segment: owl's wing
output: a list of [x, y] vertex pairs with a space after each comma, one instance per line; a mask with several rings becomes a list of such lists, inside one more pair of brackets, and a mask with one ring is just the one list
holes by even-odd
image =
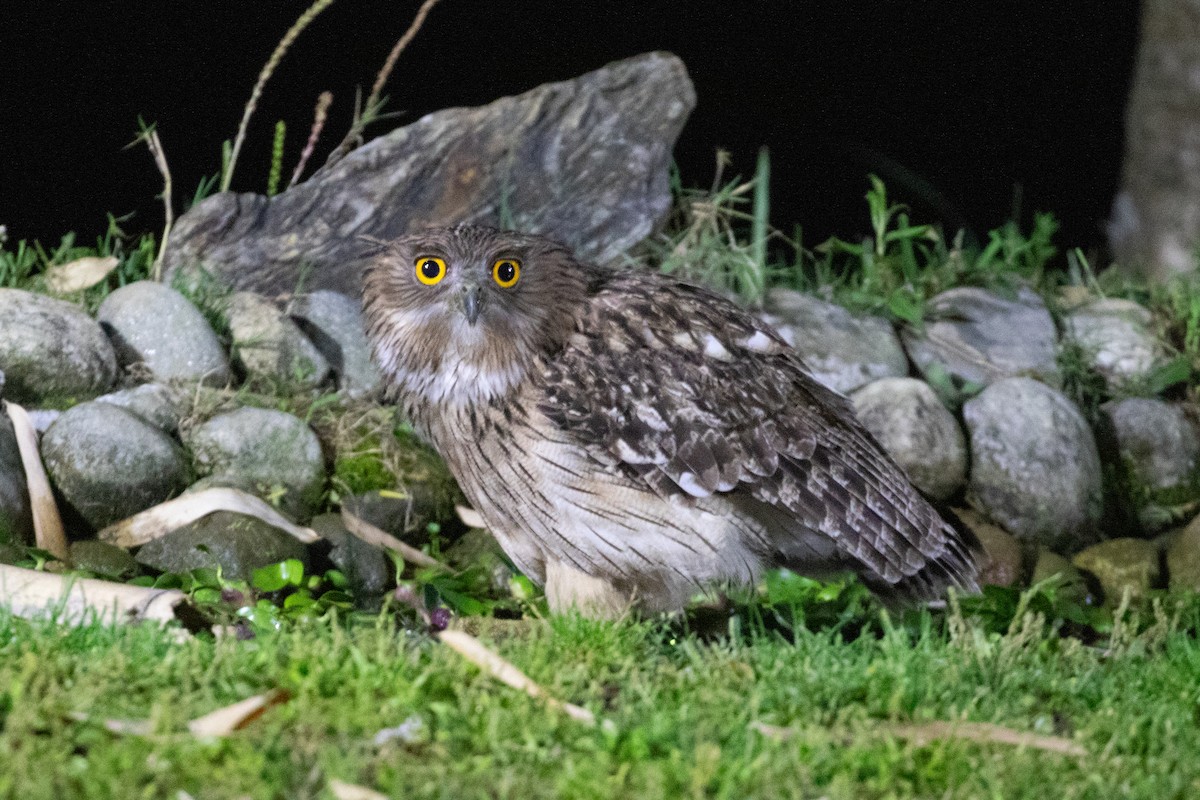
[[[820, 532], [877, 589], [928, 598], [950, 584], [974, 589], [976, 543], [947, 524], [910, 483], [888, 455], [856, 419], [848, 400], [811, 379], [798, 357], [776, 333], [738, 307], [706, 291], [653, 276], [624, 273], [593, 297], [566, 349], [545, 368], [541, 411], [603, 464], [617, 466], [661, 496], [736, 493], [768, 507], [777, 526], [782, 519], [796, 536]], [[787, 542], [775, 540], [764, 557], [787, 564]]]

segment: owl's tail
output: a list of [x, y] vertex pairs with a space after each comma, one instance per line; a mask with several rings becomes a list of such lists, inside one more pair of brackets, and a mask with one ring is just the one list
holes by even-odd
[[947, 588], [952, 587], [961, 592], [972, 594], [980, 592], [978, 581], [980, 565], [984, 555], [980, 541], [967, 525], [949, 508], [937, 508], [938, 512], [945, 524], [940, 531], [944, 536], [940, 552], [927, 553], [925, 563], [914, 572], [893, 583], [888, 583], [871, 574], [862, 574], [864, 581], [885, 601], [898, 604], [929, 601], [943, 597]]

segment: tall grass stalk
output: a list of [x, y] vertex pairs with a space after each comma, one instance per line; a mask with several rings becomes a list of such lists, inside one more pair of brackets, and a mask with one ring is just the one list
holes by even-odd
[[140, 141], [145, 143], [163, 179], [164, 186], [161, 196], [164, 206], [164, 227], [159, 248], [153, 264], [152, 275], [153, 281], [161, 282], [162, 263], [169, 241], [170, 232], [173, 226], [173, 183], [164, 149], [155, 127], [147, 124], [139, 118], [139, 132], [132, 145]]
[[350, 129], [330, 157], [328, 165], [335, 163], [360, 144], [364, 128], [378, 117], [384, 101], [381, 95], [382, 90], [402, 53], [416, 36], [431, 10], [441, 0], [425, 0], [416, 13], [409, 27], [394, 46], [377, 75], [367, 99], [359, 111], [356, 103], [356, 112]]
[[770, 166], [769, 150], [763, 146], [758, 153], [754, 183], [751, 228], [751, 258], [754, 268], [746, 273], [752, 284], [747, 288], [746, 295], [748, 300], [753, 303], [760, 303], [765, 293], [767, 273], [767, 242], [769, 234], [769, 188]]
[[224, 161], [220, 192], [228, 191], [239, 154], [247, 132], [249, 121], [256, 108], [266, 83], [278, 66], [283, 57], [302, 31], [324, 10], [335, 0], [316, 0], [295, 22], [277, 45], [270, 58], [260, 73], [247, 103], [232, 147]]
[[314, 114], [309, 136], [295, 169], [292, 175], [287, 188], [290, 188], [298, 183], [303, 172], [314, 151], [326, 122], [329, 108], [333, 99], [332, 92], [324, 91], [319, 96], [314, 110]]

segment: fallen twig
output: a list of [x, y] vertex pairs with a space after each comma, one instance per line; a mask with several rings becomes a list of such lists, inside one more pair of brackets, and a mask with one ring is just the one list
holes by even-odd
[[306, 544], [318, 541], [321, 537], [313, 530], [293, 523], [260, 498], [238, 489], [218, 487], [181, 496], [153, 507], [101, 530], [98, 535], [101, 540], [126, 548], [137, 547], [217, 511], [228, 511], [253, 516], [272, 526], [280, 529]]
[[407, 561], [422, 566], [448, 569], [443, 563], [355, 515], [343, 506], [341, 513], [341, 517], [346, 529], [358, 538], [370, 544], [394, 551], [402, 556]]
[[32, 513], [37, 546], [64, 562], [69, 563], [69, 547], [53, 493], [39, 453], [37, 432], [28, 414], [22, 406], [2, 400], [4, 408], [12, 422], [25, 475]]
[[[942, 739], [952, 739], [983, 743], [993, 743], [1032, 748], [1072, 756], [1087, 756], [1087, 751], [1080, 745], [1063, 737], [1034, 734], [991, 723], [963, 721], [935, 721], [926, 723], [910, 724], [881, 725], [874, 729], [873, 733], [887, 735], [907, 740], [918, 746]], [[777, 726], [756, 721], [751, 723], [750, 728], [769, 738], [784, 741], [800, 733], [797, 728]]]
[[961, 721], [935, 721], [930, 723], [884, 726], [884, 732], [920, 745], [941, 739], [956, 739], [982, 743], [996, 743], [1037, 749], [1072, 756], [1087, 756], [1087, 751], [1080, 745], [1063, 737], [1036, 734], [1017, 730], [992, 723]]
[[178, 619], [177, 606], [187, 601], [186, 595], [178, 590], [141, 587], [101, 580], [59, 575], [7, 565], [0, 565], [0, 602], [16, 616], [28, 619], [51, 617], [61, 623], [76, 625], [98, 621], [114, 623], [130, 623], [147, 621], [170, 622]]
[[456, 630], [445, 630], [435, 635], [443, 643], [486, 672], [507, 685], [542, 701], [552, 708], [559, 710], [576, 720], [590, 726], [598, 724], [596, 718], [592, 712], [584, 708], [558, 699], [548, 694], [545, 689], [528, 677], [514, 665], [485, 646], [477, 639], [464, 631]]

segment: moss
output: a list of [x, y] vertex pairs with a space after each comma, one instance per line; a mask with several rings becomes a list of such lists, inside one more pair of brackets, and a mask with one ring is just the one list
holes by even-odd
[[418, 439], [409, 426], [402, 422], [395, 407], [364, 404], [330, 405], [315, 405], [310, 413], [311, 424], [329, 452], [333, 453], [333, 490], [343, 497], [388, 490], [400, 493], [422, 509], [421, 518], [432, 521], [442, 521], [452, 517], [455, 503], [462, 503], [462, 495], [441, 458]]
[[337, 458], [334, 468], [334, 477], [351, 495], [386, 489], [394, 489], [397, 484], [397, 478], [386, 466], [381, 455], [374, 453], [359, 453]]

